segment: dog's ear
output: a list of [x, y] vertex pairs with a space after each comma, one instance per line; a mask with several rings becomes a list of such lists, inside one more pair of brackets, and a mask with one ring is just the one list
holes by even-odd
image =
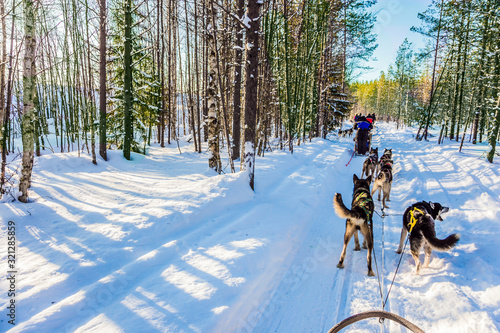
[[359, 180], [359, 179], [355, 173], [353, 176], [353, 181], [354, 183]]
[[430, 202], [429, 203], [429, 204], [432, 210], [436, 209], [435, 208], [435, 207], [434, 203]]
[[370, 175], [367, 179], [366, 177], [366, 181], [369, 183], [371, 183], [372, 177], [372, 175]]

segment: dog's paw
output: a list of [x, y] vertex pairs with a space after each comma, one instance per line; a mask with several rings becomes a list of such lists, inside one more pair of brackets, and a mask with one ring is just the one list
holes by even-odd
[[337, 268], [342, 269], [344, 268], [344, 264], [339, 262], [337, 265]]
[[357, 245], [356, 247], [355, 245], [354, 251], [360, 251], [361, 249], [359, 245]]
[[403, 250], [399, 249], [395, 251], [396, 254], [400, 254], [403, 252], [401, 251]]
[[369, 270], [367, 275], [370, 276], [375, 276], [375, 272], [374, 274], [373, 270]]

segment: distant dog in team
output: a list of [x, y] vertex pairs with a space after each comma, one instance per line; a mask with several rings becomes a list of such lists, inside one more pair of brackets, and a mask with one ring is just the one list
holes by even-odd
[[337, 215], [342, 218], [346, 218], [346, 228], [344, 238], [344, 243], [339, 262], [337, 265], [338, 268], [344, 268], [344, 262], [347, 246], [353, 234], [355, 238], [355, 250], [360, 250], [360, 248], [357, 230], [359, 230], [364, 237], [363, 247], [368, 249], [367, 259], [368, 275], [373, 276], [375, 275], [372, 269], [372, 262], [371, 258], [373, 247], [372, 218], [374, 210], [374, 204], [370, 192], [371, 177], [364, 179], [360, 179], [354, 174], [353, 179], [354, 187], [353, 198], [350, 211], [344, 204], [340, 193], [336, 193], [333, 202], [334, 209]]
[[338, 134], [339, 137], [344, 137], [349, 136], [347, 137], [352, 137], [353, 131], [353, 129], [351, 128], [349, 129], [343, 130], [339, 129]]
[[384, 152], [380, 158], [379, 162], [376, 169], [376, 173], [378, 174], [379, 170], [382, 166], [386, 160], [392, 160], [392, 149], [384, 149]]
[[388, 150], [386, 148], [384, 152], [377, 167], [377, 170], [380, 166], [380, 170], [374, 182], [372, 193], [372, 197], [377, 190], [378, 192], [378, 201], [382, 200], [381, 199], [381, 192], [383, 193], [382, 202], [383, 208], [390, 208], [386, 205], [386, 201], [390, 201], [390, 194], [392, 186], [393, 176], [392, 167], [393, 163], [392, 156], [392, 149]]
[[416, 275], [420, 273], [421, 264], [419, 258], [420, 248], [424, 246], [425, 258], [423, 268], [428, 267], [432, 250], [445, 251], [450, 250], [460, 239], [460, 234], [453, 234], [442, 240], [436, 237], [435, 226], [434, 220], [443, 221], [441, 214], [448, 212], [449, 208], [437, 203], [423, 201], [414, 204], [406, 209], [403, 216], [403, 224], [399, 246], [396, 252], [400, 254], [403, 249], [403, 244], [406, 238], [408, 232], [411, 232], [409, 237], [411, 253], [415, 261], [416, 267]]
[[370, 148], [369, 157], [364, 161], [363, 166], [362, 173], [361, 177], [363, 178], [363, 175], [370, 176], [371, 176], [372, 180], [375, 178], [375, 171], [377, 167], [378, 161], [378, 147], [376, 148]]

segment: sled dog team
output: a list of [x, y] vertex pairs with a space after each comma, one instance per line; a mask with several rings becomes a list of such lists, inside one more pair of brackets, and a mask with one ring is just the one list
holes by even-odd
[[[382, 191], [382, 208], [388, 208], [385, 201], [390, 201], [390, 194], [393, 178], [392, 167], [393, 163], [392, 156], [392, 149], [385, 149], [382, 156], [378, 159], [378, 148], [371, 148], [369, 156], [363, 163], [361, 179], [354, 174], [353, 178], [354, 186], [351, 209], [347, 208], [344, 204], [340, 193], [336, 193], [333, 200], [333, 204], [336, 214], [340, 217], [346, 219], [346, 227], [343, 247], [337, 267], [343, 269], [347, 246], [353, 235], [355, 242], [355, 252], [360, 250], [358, 235], [358, 229], [364, 237], [363, 248], [368, 249], [367, 262], [369, 276], [375, 275], [372, 269], [373, 233], [373, 223], [374, 203], [372, 197], [378, 190], [378, 201], [380, 201]], [[414, 204], [406, 209], [403, 215], [403, 224], [399, 246], [396, 253], [401, 254], [407, 234], [409, 234], [410, 249], [416, 265], [416, 275], [420, 273], [421, 264], [419, 258], [420, 249], [424, 246], [425, 258], [422, 268], [428, 267], [432, 250], [445, 251], [451, 249], [458, 241], [461, 235], [453, 234], [444, 239], [437, 239], [435, 231], [434, 220], [443, 221], [441, 214], [445, 213], [450, 209], [437, 203], [423, 201]], [[369, 190], [373, 180], [373, 189]], [[362, 179], [365, 174], [367, 179]]]
[[352, 137], [353, 133], [353, 128], [349, 128], [351, 129], [341, 130], [339, 128], [338, 136], [340, 137], [344, 137], [349, 136], [347, 137]]

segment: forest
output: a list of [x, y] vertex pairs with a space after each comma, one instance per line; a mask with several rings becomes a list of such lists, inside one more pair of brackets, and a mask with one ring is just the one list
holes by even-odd
[[[376, 113], [379, 117], [396, 121], [401, 126], [417, 126], [416, 140], [426, 140], [431, 126], [441, 127], [440, 139], [464, 140], [465, 136], [473, 143], [489, 142], [488, 160], [493, 162], [500, 124], [500, 8], [497, 0], [435, 0], [424, 13], [418, 13], [422, 24], [412, 29], [428, 38], [427, 47], [416, 50], [407, 40], [401, 45], [394, 63], [374, 81], [358, 81], [359, 74], [367, 68], [378, 43], [374, 27], [377, 13], [372, 10], [377, 0], [203, 0], [112, 0], [2, 1], [0, 5], [1, 28], [0, 69], [0, 109], [2, 150], [1, 195], [19, 190], [19, 201], [28, 202], [34, 159], [45, 151], [62, 153], [76, 151], [90, 155], [94, 164], [106, 162], [108, 150], [121, 150], [125, 159], [132, 159], [131, 153], [147, 154], [151, 145], [178, 145], [179, 137], [188, 136], [195, 152], [209, 151], [208, 166], [218, 173], [235, 172], [238, 167], [248, 173], [248, 184], [254, 189], [255, 157], [277, 149], [293, 152], [295, 146], [338, 129], [356, 113]], [[22, 147], [15, 143], [21, 137]]]
[[405, 322], [409, 332], [500, 332], [500, 258], [495, 251], [500, 237], [500, 0], [0, 0], [0, 197], [0, 332], [17, 333], [90, 332], [120, 333], [135, 332], [327, 332], [354, 320], [344, 332], [401, 332]]

